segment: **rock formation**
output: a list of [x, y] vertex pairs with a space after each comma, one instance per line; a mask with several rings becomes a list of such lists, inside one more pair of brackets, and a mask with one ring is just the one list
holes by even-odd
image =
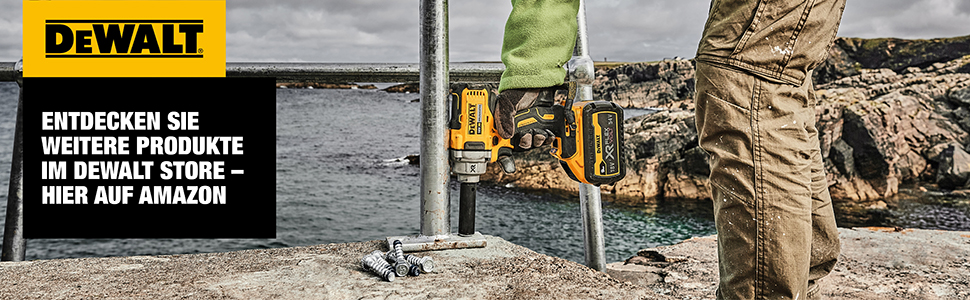
[[935, 64], [925, 68], [909, 67], [899, 74], [889, 69], [862, 69], [859, 74], [818, 86], [819, 104], [817, 108], [822, 152], [826, 162], [830, 191], [834, 198], [856, 200], [876, 200], [894, 195], [900, 182], [935, 181], [940, 149], [951, 143], [967, 145], [970, 126], [959, 126], [960, 122], [967, 122], [967, 103], [962, 103], [958, 95], [970, 85], [970, 74], [955, 72], [970, 62], [969, 57]]
[[303, 88], [326, 89], [376, 89], [376, 86], [368, 84], [366, 85], [360, 85], [353, 83], [335, 83], [313, 82], [285, 82], [281, 83], [276, 83], [277, 88]]
[[693, 109], [694, 79], [694, 67], [691, 60], [676, 59], [653, 63], [636, 63], [624, 65], [608, 69], [602, 68], [597, 70], [594, 86], [594, 93], [599, 99], [612, 101], [626, 108], [656, 108], [679, 109]]
[[[889, 69], [899, 73], [910, 67], [923, 68], [929, 67], [935, 63], [945, 62], [960, 58], [970, 53], [970, 36], [950, 38], [942, 38], [927, 40], [910, 40], [891, 38], [871, 39], [849, 38], [840, 37], [834, 42], [834, 46], [829, 49], [830, 57], [814, 71], [814, 79], [817, 86], [826, 83], [842, 78], [857, 75], [864, 69]], [[965, 73], [970, 72], [970, 68], [966, 68], [959, 71]]]
[[387, 92], [400, 93], [419, 93], [419, 83], [404, 83], [388, 87], [382, 90]]
[[[968, 163], [963, 157], [944, 150], [950, 145], [965, 149], [970, 140], [970, 55], [970, 36], [957, 38], [913, 41], [894, 39], [869, 40], [840, 38], [831, 49], [832, 57], [822, 64], [815, 75], [817, 95], [817, 123], [830, 189], [834, 198], [846, 201], [874, 201], [895, 195], [901, 182], [935, 183], [938, 177], [944, 179], [943, 188], [967, 188], [966, 174], [938, 174], [940, 170], [950, 172], [954, 159]], [[706, 185], [709, 169], [706, 152], [698, 148], [693, 116], [693, 66], [690, 61], [675, 60], [655, 63], [640, 63], [598, 70], [595, 91], [598, 98], [610, 100], [629, 108], [660, 107], [666, 110], [625, 120], [627, 176], [613, 186], [603, 186], [604, 195], [611, 194], [628, 202], [675, 198], [703, 199], [709, 197]], [[482, 179], [528, 189], [552, 189], [574, 194], [577, 188], [560, 169], [558, 163], [542, 150], [516, 155], [517, 174], [505, 175], [495, 167]], [[963, 178], [963, 182], [947, 183], [948, 178]], [[949, 163], [940, 168], [941, 159]]]

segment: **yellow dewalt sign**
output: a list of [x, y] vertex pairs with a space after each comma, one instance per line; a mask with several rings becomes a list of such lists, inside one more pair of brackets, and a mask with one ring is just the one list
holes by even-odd
[[215, 1], [23, 1], [24, 77], [225, 77], [225, 0]]

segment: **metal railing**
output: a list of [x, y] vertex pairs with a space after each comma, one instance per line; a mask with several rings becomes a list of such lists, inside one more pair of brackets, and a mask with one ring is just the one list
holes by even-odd
[[18, 72], [15, 68], [15, 62], [0, 62], [0, 82], [5, 81], [15, 81], [18, 76]]
[[[294, 63], [280, 62], [231, 62], [226, 64], [226, 77], [275, 77], [278, 82], [298, 82], [302, 81], [339, 82], [418, 82], [420, 78], [420, 65], [416, 63], [325, 63], [303, 62]], [[450, 63], [449, 78], [450, 82], [498, 82], [506, 67], [501, 63]], [[7, 81], [15, 81], [18, 75], [14, 62], [0, 62], [0, 82]]]
[[[340, 82], [420, 82], [420, 64], [362, 63], [227, 63], [226, 70], [226, 77], [274, 77], [280, 82], [319, 81]], [[451, 63], [448, 77], [451, 82], [497, 82], [504, 71], [504, 65], [500, 63]]]

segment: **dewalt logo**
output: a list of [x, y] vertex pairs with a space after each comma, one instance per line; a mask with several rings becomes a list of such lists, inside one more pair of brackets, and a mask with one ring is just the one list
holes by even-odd
[[482, 134], [481, 117], [481, 104], [469, 104], [468, 107], [467, 119], [468, 127], [468, 134]]
[[[45, 46], [46, 58], [105, 58], [128, 57], [178, 58], [203, 58], [203, 48], [197, 48], [199, 34], [204, 32], [203, 20], [47, 20], [45, 28]], [[159, 24], [161, 28], [161, 36], [155, 35]], [[183, 44], [176, 43], [177, 38], [183, 41]], [[65, 54], [72, 51], [74, 54]]]
[[24, 77], [225, 77], [225, 1], [24, 1]]

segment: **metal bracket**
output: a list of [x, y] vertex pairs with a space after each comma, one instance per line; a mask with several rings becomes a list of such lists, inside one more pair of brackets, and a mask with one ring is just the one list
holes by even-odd
[[485, 238], [481, 233], [477, 232], [470, 236], [450, 235], [428, 236], [405, 236], [387, 237], [388, 249], [392, 249], [394, 240], [402, 240], [402, 250], [405, 252], [430, 251], [451, 249], [474, 248], [482, 248], [487, 246]]

